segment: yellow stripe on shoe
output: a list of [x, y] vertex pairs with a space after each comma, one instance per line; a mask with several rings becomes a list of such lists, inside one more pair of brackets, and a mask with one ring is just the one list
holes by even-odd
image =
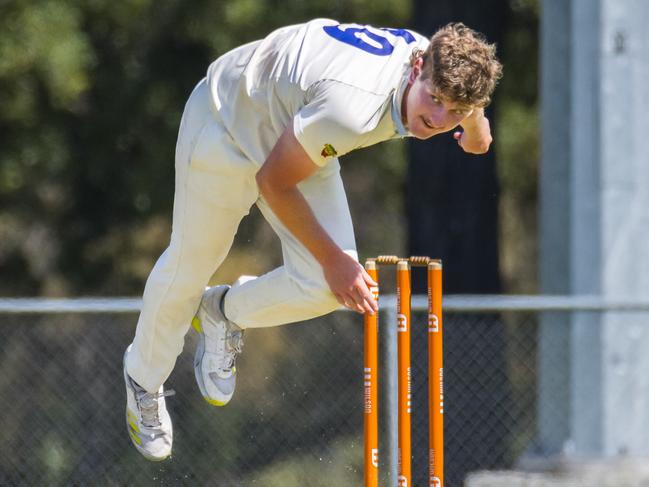
[[141, 440], [134, 432], [130, 431], [129, 430], [129, 434], [133, 441], [135, 441], [138, 445], [142, 445], [142, 441]]
[[197, 332], [202, 333], [202, 328], [200, 318], [199, 320], [198, 316], [194, 316], [191, 323], [192, 326]]
[[136, 419], [134, 414], [129, 410], [127, 413], [127, 421], [128, 423], [135, 432], [140, 432], [139, 428], [138, 428]]
[[210, 397], [203, 396], [206, 401], [210, 404], [216, 406], [224, 406], [228, 403], [226, 402], [218, 401], [214, 399], [208, 398]]

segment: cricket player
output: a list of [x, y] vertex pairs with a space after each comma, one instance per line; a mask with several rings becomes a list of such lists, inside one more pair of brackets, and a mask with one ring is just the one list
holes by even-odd
[[[164, 383], [172, 371], [190, 325], [200, 334], [194, 364], [198, 388], [208, 403], [223, 407], [232, 397], [236, 382], [235, 358], [241, 351], [243, 330], [305, 320], [334, 311], [341, 305], [361, 313], [378, 311], [368, 287], [376, 285], [358, 262], [352, 222], [339, 172], [339, 157], [353, 150], [390, 139], [412, 136], [423, 140], [452, 130], [461, 150], [477, 154], [487, 152], [491, 142], [490, 124], [483, 114], [502, 71], [494, 49], [481, 35], [461, 24], [448, 24], [428, 39], [413, 31], [353, 24], [341, 24], [333, 20], [319, 19], [273, 31], [264, 39], [241, 46], [214, 61], [187, 101], [180, 125], [175, 156], [176, 175], [172, 233], [169, 246], [157, 261], [146, 283], [135, 338], [123, 357], [127, 399], [127, 429], [135, 448], [149, 460], [163, 460], [172, 453], [172, 424], [165, 405]], [[260, 277], [239, 279], [233, 286], [206, 287], [210, 278], [227, 256], [240, 221], [255, 203], [281, 240], [284, 265]]]

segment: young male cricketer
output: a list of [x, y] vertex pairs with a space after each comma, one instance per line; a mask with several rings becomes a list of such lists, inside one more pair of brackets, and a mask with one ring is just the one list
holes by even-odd
[[[180, 125], [175, 158], [176, 182], [171, 241], [148, 277], [135, 337], [125, 354], [124, 369], [127, 397], [127, 429], [134, 446], [149, 460], [163, 460], [172, 453], [172, 425], [165, 404], [164, 384], [181, 352], [190, 322], [200, 335], [194, 365], [198, 387], [208, 403], [223, 406], [232, 398], [236, 379], [235, 357], [242, 349], [242, 330], [305, 320], [331, 312], [342, 305], [361, 313], [378, 311], [368, 287], [376, 285], [359, 263], [348, 205], [339, 172], [338, 156], [385, 140], [409, 136], [424, 139], [461, 127], [453, 136], [464, 151], [477, 154], [486, 152], [492, 140], [489, 123], [483, 113], [502, 71], [494, 50], [479, 34], [461, 24], [448, 24], [429, 39], [409, 30], [379, 28], [320, 19], [274, 31], [263, 40], [244, 45], [215, 60], [188, 99]], [[232, 286], [204, 287], [229, 252], [238, 224], [255, 203], [281, 240], [284, 265], [262, 276], [241, 278]]]

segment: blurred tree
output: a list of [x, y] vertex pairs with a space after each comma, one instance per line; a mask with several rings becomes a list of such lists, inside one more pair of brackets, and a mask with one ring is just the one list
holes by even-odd
[[[409, 229], [408, 238], [410, 252], [414, 255], [429, 255], [443, 258], [449, 267], [445, 270], [445, 291], [449, 293], [496, 293], [501, 291], [498, 263], [498, 187], [495, 152], [493, 148], [486, 154], [478, 156], [464, 153], [449, 133], [431, 139], [425, 142], [411, 141], [407, 199]], [[433, 4], [423, 1], [415, 2], [414, 12], [418, 12], [412, 23], [415, 30], [432, 33], [448, 22], [462, 22], [486, 35], [489, 41], [501, 44], [505, 27], [508, 0], [490, 0], [481, 3], [444, 1]], [[487, 109], [487, 115], [493, 122], [495, 102]], [[420, 280], [420, 290], [425, 289]]]
[[[0, 1], [0, 289], [1, 295], [139, 294], [151, 266], [168, 242], [173, 191], [173, 159], [176, 134], [185, 99], [213, 59], [239, 44], [263, 37], [276, 27], [321, 16], [385, 26], [403, 26], [410, 15], [411, 3], [386, 0], [327, 1], [323, 0], [197, 0], [193, 2], [138, 0], [71, 2], [66, 0]], [[343, 169], [362, 254], [401, 253], [403, 224], [401, 193], [405, 174], [403, 144], [392, 142], [352, 154], [344, 160]], [[502, 93], [516, 93], [525, 86], [524, 104], [508, 98], [499, 105], [510, 115], [496, 119], [500, 134], [495, 140], [500, 153], [509, 155], [500, 178], [518, 188], [521, 201], [533, 202], [534, 125], [527, 125], [535, 107], [534, 89], [535, 75], [533, 0], [510, 0], [523, 20], [514, 32], [517, 63], [508, 63]], [[110, 394], [100, 373], [119, 363], [123, 347], [133, 335], [125, 327], [135, 319], [131, 317], [110, 331], [110, 336], [120, 335], [119, 345], [112, 344], [84, 327], [70, 331], [70, 317], [55, 322], [50, 336], [36, 331], [36, 337], [62, 343], [56, 356], [40, 353], [45, 346], [30, 339], [28, 349], [36, 351], [38, 372], [29, 377], [44, 384], [43, 373], [55, 377], [70, 351], [93, 356], [81, 376], [95, 378], [97, 390]], [[255, 424], [254, 412], [242, 407], [232, 412], [242, 419], [230, 423], [232, 431], [219, 440], [229, 447], [218, 453], [225, 458], [236, 458], [239, 424]], [[272, 238], [255, 223], [243, 231], [239, 243], [252, 254], [268, 259], [259, 239]], [[331, 349], [340, 356], [358, 351], [353, 340], [332, 335], [320, 345], [322, 352]], [[49, 400], [66, 414], [85, 401], [85, 395], [63, 396], [48, 391]], [[289, 363], [287, 377], [306, 384], [313, 382], [314, 363], [308, 367]], [[446, 9], [448, 2], [417, 3], [418, 20], [440, 19], [432, 9]], [[342, 406], [335, 417], [319, 414], [318, 421], [334, 433], [348, 411]], [[5, 442], [20, 441], [29, 424], [7, 415], [6, 425], [19, 424]], [[20, 368], [5, 361], [5, 384], [16, 378]], [[141, 469], [141, 462], [124, 439], [125, 459]], [[5, 339], [3, 356], [24, 352], [16, 343]], [[211, 430], [198, 421], [186, 435], [211, 435]], [[120, 410], [111, 407], [109, 424], [123, 426]], [[211, 467], [216, 461], [209, 450], [203, 459], [189, 458], [188, 464], [203, 462]], [[277, 358], [295, 358], [287, 345], [272, 352]], [[278, 424], [294, 420], [289, 409], [282, 409]], [[190, 367], [179, 382], [193, 387]], [[469, 12], [460, 19], [482, 30]], [[432, 32], [436, 25], [415, 25], [423, 34]], [[480, 441], [480, 437], [463, 438], [468, 446]], [[469, 185], [460, 183], [458, 195], [466, 194]], [[270, 355], [268, 341], [258, 347]], [[314, 401], [308, 405], [323, 407], [327, 401]], [[528, 165], [516, 165], [516, 157], [524, 158]], [[348, 332], [355, 329], [351, 324], [340, 329]], [[85, 340], [70, 340], [74, 333]], [[110, 325], [121, 323], [112, 316]], [[263, 373], [264, 367], [249, 367]], [[187, 407], [179, 400], [177, 409]]]
[[[385, 25], [403, 24], [409, 13], [409, 2], [356, 0], [352, 2], [244, 0], [198, 1], [188, 3], [177, 0], [127, 0], [116, 2], [101, 0], [77, 3], [64, 0], [14, 1], [0, 4], [0, 175], [0, 274], [0, 293], [10, 295], [138, 294], [155, 260], [168, 243], [174, 180], [173, 159], [176, 134], [184, 102], [213, 59], [237, 45], [261, 38], [277, 27], [322, 16]], [[401, 153], [372, 150], [364, 152], [372, 158], [372, 170], [378, 172], [403, 160]], [[247, 242], [260, 230], [256, 223], [243, 229], [242, 247], [257, 246], [258, 240]], [[379, 187], [367, 189], [397, 194], [398, 184], [376, 178]], [[356, 170], [350, 170], [351, 187], [361, 184]], [[368, 233], [379, 234], [377, 229], [367, 229]]]
[[[450, 133], [422, 142], [413, 140], [409, 145], [410, 157], [407, 198], [408, 230], [408, 246], [410, 255], [427, 255], [444, 260], [444, 293], [475, 293], [484, 294], [501, 292], [498, 247], [498, 214], [499, 192], [494, 148], [484, 155], [477, 156], [463, 153]], [[455, 466], [446, 480], [451, 485], [461, 485], [466, 473], [481, 468], [493, 468], [504, 464], [508, 447], [506, 426], [493, 413], [498, 402], [507, 401], [509, 385], [506, 375], [504, 325], [496, 318], [484, 335], [462, 325], [467, 320], [458, 320], [445, 328], [446, 369], [462, 370], [461, 378], [445, 385], [447, 451]], [[449, 22], [462, 22], [485, 35], [490, 42], [502, 43], [509, 12], [507, 0], [491, 0], [480, 2], [446, 0], [432, 3], [421, 0], [415, 0], [413, 27], [420, 32], [432, 33]], [[425, 273], [415, 273], [414, 291], [425, 293]], [[495, 103], [485, 112], [492, 122], [495, 114]], [[461, 357], [451, 352], [467, 348], [472, 352]], [[488, 445], [489, 455], [484, 455], [484, 445]], [[425, 357], [422, 349], [415, 357]], [[426, 458], [420, 458], [421, 465], [426, 465]], [[427, 410], [423, 404], [415, 410]]]
[[[214, 58], [237, 45], [263, 37], [277, 27], [319, 16], [384, 25], [403, 25], [409, 14], [407, 2], [356, 0], [351, 2], [236, 0], [182, 2], [178, 0], [140, 0], [72, 2], [65, 0], [32, 1], [0, 2], [0, 172], [0, 295], [139, 294], [153, 263], [168, 242], [174, 182], [173, 163], [176, 134], [185, 100]], [[32, 340], [27, 348], [38, 357], [37, 383], [46, 383], [42, 375], [52, 376], [75, 355], [91, 356], [78, 377], [80, 383], [94, 385], [86, 391], [43, 394], [56, 420], [82, 408], [91, 394], [106, 395], [110, 382], [102, 375], [111, 367], [120, 367], [122, 350], [133, 333], [112, 316], [109, 323], [93, 330], [75, 328], [69, 316], [55, 323], [53, 337], [62, 344], [55, 355], [45, 352], [54, 339], [42, 343]], [[388, 144], [388, 148], [364, 150], [345, 161], [346, 181], [360, 230], [378, 240], [400, 242], [397, 231], [385, 237], [386, 222], [398, 221], [400, 206], [383, 208], [376, 220], [361, 211], [378, 211], [375, 201], [396, 202], [404, 158], [399, 144]], [[242, 472], [240, 453], [248, 441], [246, 424], [269, 436], [256, 408], [244, 407], [229, 410], [236, 419], [212, 429], [196, 419], [184, 434], [198, 439], [218, 433], [224, 448], [204, 451], [202, 456], [178, 455], [170, 466], [144, 465], [148, 482], [164, 468], [184, 473], [190, 466], [205, 465], [205, 472], [214, 472], [215, 458], [221, 469]], [[60, 446], [61, 457], [70, 462], [62, 472], [73, 485], [88, 477], [85, 465], [94, 467], [106, 459], [100, 453], [76, 449], [77, 442], [96, 444], [95, 439], [80, 435]], [[316, 419], [299, 427], [325, 431], [329, 438], [336, 438], [351, 409], [357, 411], [353, 398], [337, 408], [315, 395], [308, 404], [318, 406]], [[294, 364], [298, 357], [287, 344], [274, 353], [288, 361], [280, 373], [293, 383], [313, 384], [314, 369], [332, 371], [310, 356], [306, 367]], [[319, 350], [356, 356], [358, 340], [340, 336], [344, 331], [357, 332], [360, 328], [347, 325], [338, 335], [315, 325], [327, 338]], [[266, 259], [267, 247], [259, 245], [259, 227], [253, 226], [239, 243]], [[123, 409], [94, 410], [114, 428], [123, 429]], [[132, 449], [124, 432], [119, 448], [124, 447], [124, 462], [142, 467], [142, 460]], [[8, 445], [20, 443], [27, 428], [11, 414], [6, 423], [20, 425], [5, 440]], [[254, 461], [259, 469], [273, 459], [274, 448], [266, 446]], [[281, 408], [275, 421], [279, 426], [295, 421], [290, 408]], [[5, 383], [19, 377], [20, 367], [4, 367]], [[190, 367], [178, 384], [194, 391]], [[273, 349], [267, 341], [257, 346], [256, 361]], [[15, 341], [6, 341], [1, 357], [20, 350]], [[125, 335], [118, 345], [98, 335], [109, 328], [109, 337]], [[40, 473], [43, 468], [41, 457], [33, 456], [33, 472]], [[171, 407], [186, 410], [188, 393]], [[256, 364], [254, 369], [267, 373], [271, 364]], [[305, 436], [298, 431], [292, 438], [298, 446]], [[342, 372], [359, 378], [351, 367]], [[111, 460], [110, 464], [117, 472], [123, 467]], [[251, 244], [244, 237], [256, 237]]]
[[505, 291], [519, 293], [537, 293], [537, 219], [539, 143], [538, 100], [538, 46], [539, 0], [509, 0], [511, 11], [502, 50], [506, 73], [498, 90], [498, 112], [495, 122], [495, 146], [498, 157], [498, 175], [502, 190], [500, 204], [500, 268]]

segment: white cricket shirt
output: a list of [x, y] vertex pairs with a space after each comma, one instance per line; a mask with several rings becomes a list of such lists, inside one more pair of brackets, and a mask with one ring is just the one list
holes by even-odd
[[248, 158], [261, 166], [286, 126], [292, 125], [297, 139], [314, 162], [321, 166], [334, 157], [392, 138], [408, 135], [401, 122], [401, 99], [407, 83], [410, 56], [415, 48], [425, 49], [429, 43], [426, 38], [410, 30], [377, 28], [367, 25], [343, 24], [327, 19], [317, 19], [306, 23], [287, 27], [274, 31], [263, 40], [244, 45], [220, 57], [209, 67], [207, 77], [214, 109], [235, 142]]

